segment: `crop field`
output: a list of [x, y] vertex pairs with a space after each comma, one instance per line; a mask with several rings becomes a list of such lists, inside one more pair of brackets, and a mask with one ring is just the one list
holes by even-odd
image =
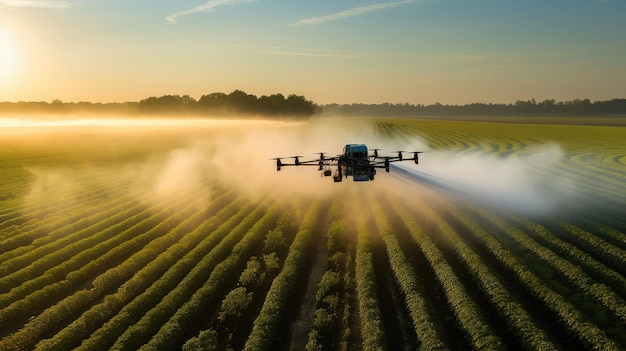
[[[610, 126], [500, 123], [398, 118], [355, 118], [346, 120], [314, 119], [309, 122], [225, 121], [138, 122], [62, 123], [0, 126], [0, 350], [544, 350], [626, 350], [626, 127]], [[339, 153], [345, 143], [364, 143], [386, 155], [396, 150], [425, 151], [418, 166], [408, 162], [394, 163], [390, 173], [379, 170], [374, 181], [359, 183], [320, 177], [315, 167], [288, 167], [277, 173], [272, 157], [302, 155], [315, 159], [315, 152]]]

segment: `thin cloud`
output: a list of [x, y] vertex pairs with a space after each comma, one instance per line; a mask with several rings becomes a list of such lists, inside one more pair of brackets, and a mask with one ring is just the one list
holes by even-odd
[[313, 25], [345, 19], [347, 18], [366, 14], [412, 3], [418, 2], [421, 0], [405, 0], [403, 1], [384, 3], [378, 3], [370, 5], [358, 7], [332, 14], [304, 19], [297, 21], [292, 25], [296, 26]]
[[0, 0], [0, 5], [11, 7], [23, 7], [38, 8], [61, 9], [68, 8], [74, 6], [74, 4], [70, 2], [66, 1], [44, 0]]
[[361, 56], [356, 53], [344, 50], [322, 49], [307, 48], [264, 45], [236, 44], [234, 43], [224, 44], [225, 45], [235, 47], [240, 47], [258, 49], [258, 52], [266, 54], [281, 56], [292, 56], [315, 57], [339, 58], [350, 59], [359, 59]]
[[177, 12], [170, 15], [165, 18], [168, 22], [175, 24], [178, 18], [184, 16], [200, 12], [214, 12], [216, 7], [227, 5], [232, 5], [253, 2], [258, 0], [209, 0], [205, 4], [197, 6], [191, 9]]
[[266, 53], [274, 55], [285, 56], [298, 56], [319, 57], [323, 57], [346, 58], [350, 58], [355, 59], [360, 57], [354, 54], [334, 52], [308, 52], [286, 51], [266, 51]]

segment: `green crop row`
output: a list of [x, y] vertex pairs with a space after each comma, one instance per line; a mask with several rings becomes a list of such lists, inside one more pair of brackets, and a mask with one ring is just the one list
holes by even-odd
[[433, 270], [438, 281], [441, 286], [446, 297], [450, 308], [456, 317], [459, 325], [466, 335], [468, 340], [475, 349], [503, 349], [503, 344], [483, 317], [477, 305], [471, 298], [442, 253], [423, 230], [418, 226], [416, 222], [405, 223], [414, 241], [418, 246]]
[[[104, 182], [93, 182], [89, 180], [82, 180], [73, 178], [70, 180], [57, 180], [54, 184], [37, 187], [22, 199], [19, 208], [19, 216], [14, 217], [11, 222], [19, 223], [23, 233], [33, 232], [30, 239], [24, 240], [26, 245], [32, 243], [32, 237], [38, 233], [49, 233], [62, 227], [66, 224], [75, 222], [87, 215], [94, 213], [86, 209], [93, 209], [98, 213], [98, 209], [108, 209], [107, 204], [112, 205], [126, 201], [137, 200], [141, 199], [142, 195], [132, 196], [122, 191], [118, 192], [112, 188], [124, 188], [124, 180], [113, 177]], [[54, 241], [59, 237], [47, 236], [35, 237], [40, 245]], [[65, 187], [65, 182], [70, 182], [71, 186]], [[49, 192], [54, 192], [56, 196], [49, 196]]]
[[[241, 199], [234, 201], [188, 234], [180, 241], [169, 248], [155, 260], [146, 266], [144, 270], [155, 270], [162, 271], [162, 267], [170, 267], [160, 276], [145, 291], [133, 290], [131, 286], [144, 286], [136, 280], [145, 279], [152, 275], [139, 272], [129, 280], [130, 286], [122, 285], [115, 294], [106, 297], [102, 303], [91, 308], [52, 338], [44, 341], [37, 346], [46, 349], [61, 349], [74, 345], [78, 345], [79, 341], [91, 335], [82, 345], [87, 348], [90, 344], [100, 348], [112, 345], [121, 334], [135, 323], [168, 294], [174, 288], [181, 288], [192, 289], [202, 284], [209, 272], [203, 271], [204, 275], [194, 277], [192, 273], [198, 267], [202, 267], [200, 261], [213, 258], [211, 254], [215, 245], [223, 239], [242, 219], [251, 210], [250, 206], [241, 207]], [[220, 224], [220, 217], [232, 215], [231, 220]], [[214, 229], [219, 224], [218, 229]]]
[[[357, 243], [355, 259], [355, 277], [357, 298], [359, 309], [360, 331], [363, 341], [362, 347], [364, 351], [386, 350], [386, 336], [383, 322], [374, 266], [372, 250], [370, 240], [371, 233], [366, 220], [355, 220], [357, 233]], [[355, 207], [353, 211], [354, 218], [364, 218], [365, 208], [361, 203], [355, 201]]]
[[623, 231], [618, 230], [606, 224], [590, 220], [586, 220], [587, 225], [593, 228], [594, 233], [596, 233], [600, 236], [605, 237], [603, 238], [623, 250], [626, 250], [626, 236]]
[[[164, 232], [163, 230], [169, 231], [174, 225], [178, 219], [182, 220], [182, 214], [180, 217], [172, 216], [165, 221], [148, 230], [147, 225], [139, 224], [132, 227], [121, 233], [122, 236], [131, 240], [124, 242], [120, 245], [109, 251], [103, 256], [96, 258], [86, 255], [80, 254], [66, 262], [62, 265], [75, 266], [73, 260], [79, 260], [84, 264], [83, 259], [92, 260], [77, 271], [69, 272], [64, 279], [58, 277], [56, 282], [32, 293], [23, 299], [15, 302], [0, 311], [0, 325], [12, 321], [17, 321], [32, 315], [36, 315], [37, 311], [71, 292], [70, 288], [90, 277], [94, 273], [99, 272], [109, 267], [111, 263], [117, 264], [117, 260], [127, 254], [145, 246], [143, 240], [145, 238], [151, 238]], [[150, 219], [158, 223], [160, 216], [155, 215]], [[44, 281], [49, 280], [44, 276], [48, 273], [41, 277]], [[128, 274], [132, 275], [134, 270], [130, 269]], [[162, 225], [168, 221], [172, 224]], [[100, 294], [101, 290], [96, 293]]]
[[306, 350], [311, 351], [326, 349], [332, 349], [347, 350], [347, 339], [351, 333], [349, 324], [351, 307], [349, 301], [351, 279], [350, 274], [350, 267], [352, 263], [350, 248], [347, 238], [347, 228], [345, 222], [342, 218], [342, 212], [346, 210], [342, 198], [337, 198], [332, 203], [329, 215], [331, 222], [326, 235], [327, 241], [328, 258], [325, 272], [318, 284], [316, 295], [316, 310], [312, 328], [306, 346]]
[[[230, 336], [237, 331], [239, 327], [246, 329], [251, 328], [251, 324], [241, 324], [240, 317], [246, 313], [254, 313], [247, 310], [249, 306], [255, 300], [263, 301], [269, 287], [267, 281], [271, 282], [279, 270], [281, 264], [281, 260], [277, 251], [283, 251], [283, 246], [286, 246], [285, 232], [295, 230], [292, 216], [290, 212], [284, 212], [277, 221], [276, 227], [268, 232], [265, 237], [262, 260], [256, 256], [251, 256], [239, 277], [237, 287], [231, 290], [222, 301], [218, 317], [212, 321], [209, 329], [201, 330], [198, 335], [186, 341], [183, 346], [184, 350], [191, 351], [217, 348], [217, 339], [207, 345], [207, 335], [213, 335], [217, 338], [224, 337], [223, 333], [228, 333], [229, 343]], [[226, 348], [233, 348], [229, 344]]]
[[570, 234], [567, 238], [574, 242], [585, 250], [585, 251], [598, 257], [602, 260], [619, 270], [623, 273], [626, 272], [626, 251], [619, 248], [606, 242], [594, 235], [571, 223], [559, 222], [558, 224], [560, 228]]
[[[446, 239], [481, 290], [493, 305], [498, 313], [504, 320], [508, 328], [514, 330], [518, 343], [528, 350], [553, 350], [557, 349], [542, 330], [537, 327], [532, 318], [518, 301], [513, 298], [511, 294], [483, 261], [479, 255], [470, 248], [444, 219], [432, 209], [426, 206], [420, 206], [421, 212], [438, 230]], [[397, 205], [393, 205], [395, 210], [412, 231], [419, 227], [409, 212]]]
[[[110, 179], [104, 184], [94, 184], [87, 175], [73, 174], [71, 183], [66, 181], [56, 174], [47, 176], [44, 169], [40, 169], [39, 175], [46, 175], [41, 179], [46, 191], [54, 192], [56, 196], [46, 196], [44, 201], [25, 201], [25, 199], [42, 194], [44, 188], [35, 183], [28, 182], [29, 178], [33, 176], [33, 172], [27, 172], [22, 169], [17, 169], [7, 170], [3, 168], [7, 175], [12, 176], [13, 180], [18, 180], [9, 189], [13, 192], [21, 195], [20, 201], [7, 201], [2, 201], [1, 211], [4, 213], [14, 212], [12, 218], [17, 219], [26, 213], [29, 215], [28, 219], [20, 218], [21, 223], [25, 223], [24, 220], [32, 220], [33, 224], [36, 220], [53, 213], [62, 214], [62, 209], [75, 208], [80, 208], [80, 204], [88, 202], [92, 205], [97, 204], [98, 195], [112, 184], [119, 179]], [[72, 199], [77, 199], [76, 194], [80, 192], [80, 197], [81, 201], [69, 201]], [[48, 183], [55, 185], [52, 187], [48, 187]], [[4, 220], [2, 215], [0, 219]]]
[[[136, 312], [140, 310], [144, 312], [158, 303], [163, 298], [155, 295], [160, 290], [146, 291], [146, 284], [155, 284], [149, 280], [143, 283], [142, 279], [148, 275], [135, 274], [127, 283], [123, 285], [113, 294], [106, 297], [102, 304], [95, 306], [82, 316], [84, 323], [89, 323], [95, 331], [82, 345], [83, 349], [96, 349], [102, 345], [112, 345], [115, 341], [127, 328], [138, 320], [144, 314]], [[173, 268], [179, 263], [167, 265], [163, 267], [153, 264], [154, 269], [166, 270], [165, 277], [168, 273], [175, 277], [179, 271], [186, 271], [194, 259], [206, 259], [205, 255], [225, 234], [231, 228], [236, 224], [236, 220], [246, 213], [246, 209], [239, 209], [241, 198], [227, 206], [203, 224], [203, 230], [195, 232], [200, 236], [205, 236], [201, 243], [191, 247], [187, 244], [173, 252], [177, 254], [181, 249], [190, 251], [179, 267]], [[230, 213], [234, 220], [221, 223], [219, 218]], [[158, 279], [156, 285], [167, 285], [170, 279]], [[210, 236], [205, 233], [219, 224], [220, 225]], [[171, 254], [166, 253], [162, 255], [163, 260], [171, 259]], [[189, 279], [190, 274], [184, 278]], [[199, 284], [196, 279], [195, 284]]]
[[[472, 233], [480, 239], [499, 262], [505, 266], [533, 296], [543, 303], [544, 307], [551, 311], [564, 328], [582, 344], [590, 349], [601, 350], [618, 350], [619, 346], [612, 340], [607, 337], [604, 331], [591, 322], [565, 298], [548, 287], [538, 276], [533, 273], [508, 251], [504, 249], [498, 241], [490, 234], [486, 232], [472, 219], [465, 215], [459, 219], [466, 225], [472, 229]], [[502, 223], [504, 231], [513, 232], [512, 228], [507, 223]], [[500, 222], [498, 218], [493, 215], [486, 213], [488, 219]], [[524, 234], [520, 234], [517, 239], [533, 241]], [[529, 244], [529, 247], [539, 248], [537, 244]], [[459, 213], [453, 213], [456, 217]]]
[[[420, 349], [425, 350], [442, 350], [447, 349], [442, 337], [438, 331], [438, 327], [432, 317], [427, 300], [423, 297], [422, 289], [416, 278], [414, 271], [407, 259], [395, 235], [391, 224], [388, 222], [387, 217], [377, 199], [370, 198], [371, 207], [376, 224], [386, 249], [394, 276], [404, 295], [405, 303], [410, 315], [414, 329], [420, 344]], [[416, 227], [412, 227], [413, 230], [421, 230]]]
[[[21, 270], [10, 276], [17, 282], [17, 286], [8, 292], [0, 295], [0, 309], [4, 308], [17, 300], [24, 298], [30, 294], [67, 277], [68, 273], [73, 272], [82, 268], [92, 260], [103, 255], [111, 248], [111, 246], [99, 245], [103, 242], [112, 241], [113, 246], [118, 243], [119, 235], [115, 236], [115, 233], [123, 233], [133, 226], [146, 220], [149, 214], [147, 210], [138, 214], [126, 216], [120, 213], [121, 222], [116, 222], [118, 219], [112, 219], [112, 224], [105, 229], [95, 233], [86, 240], [71, 244], [72, 248], [72, 255], [70, 260], [66, 258], [60, 263], [56, 262], [47, 267], [51, 267], [43, 273], [33, 278], [30, 275], [31, 271]], [[40, 264], [45, 264], [47, 256], [40, 259]], [[108, 223], [108, 220], [104, 220], [103, 223]], [[107, 240], [108, 237], [113, 237], [113, 239]]]
[[626, 303], [616, 294], [604, 284], [593, 281], [580, 267], [565, 259], [557, 255], [550, 250], [540, 245], [518, 229], [512, 226], [507, 222], [486, 211], [479, 211], [488, 219], [512, 238], [535, 255], [546, 264], [554, 269], [570, 282], [571, 285], [583, 292], [590, 298], [594, 299], [617, 316], [626, 326]]
[[71, 235], [80, 235], [84, 229], [95, 224], [127, 207], [129, 199], [121, 196], [118, 200], [107, 202], [103, 202], [96, 206], [91, 206], [87, 216], [85, 212], [85, 205], [74, 208], [67, 208], [62, 211], [63, 215], [55, 220], [47, 218], [41, 226], [42, 219], [37, 219], [39, 225], [34, 225], [31, 230], [25, 230], [22, 225], [22, 233], [12, 236], [0, 244], [4, 253], [0, 257], [2, 264], [0, 268], [0, 276], [4, 276], [21, 268], [33, 260], [22, 257], [26, 254], [33, 254], [33, 251], [41, 252], [41, 256], [54, 251], [54, 248], [46, 249], [51, 246], [62, 247], [62, 245], [72, 241]]
[[[108, 265], [100, 266], [106, 262], [108, 257], [115, 257], [111, 262], [115, 262], [120, 255], [118, 253], [122, 250], [118, 247], [105, 255], [100, 257], [83, 267], [78, 272], [72, 272], [67, 275], [66, 280], [60, 280], [52, 284], [46, 286], [34, 292], [25, 299], [21, 301], [14, 303], [0, 311], [0, 324], [6, 322], [18, 320], [23, 316], [27, 316], [39, 305], [44, 306], [49, 303], [48, 299], [53, 298], [57, 295], [67, 293], [67, 288], [82, 280], [83, 273], [89, 277], [89, 272], [93, 272], [99, 269], [107, 269]], [[129, 239], [129, 242], [140, 233], [144, 233], [154, 222], [156, 214], [149, 219], [134, 226], [122, 233], [122, 237]], [[7, 301], [16, 300], [7, 296]], [[44, 273], [43, 280], [47, 280]], [[81, 276], [80, 280], [75, 278]]]
[[[35, 245], [28, 251], [13, 259], [3, 263], [7, 270], [12, 273], [0, 278], [0, 291], [8, 291], [12, 288], [24, 283], [30, 279], [38, 277], [44, 272], [50, 272], [50, 267], [54, 267], [99, 242], [118, 231], [125, 230], [139, 219], [134, 216], [138, 216], [141, 212], [136, 203], [123, 203], [118, 207], [114, 207], [111, 211], [107, 211], [89, 220], [93, 220], [93, 225], [77, 230], [70, 228], [63, 231], [65, 235], [57, 241], [41, 246]], [[129, 217], [134, 219], [129, 221]]]
[[[73, 313], [78, 309], [84, 308], [93, 300], [99, 297], [103, 290], [96, 289], [90, 290], [81, 290], [62, 300], [56, 305], [47, 309], [25, 325], [20, 331], [12, 335], [6, 340], [7, 344], [28, 345], [36, 341], [40, 335], [59, 323], [59, 319], [68, 315], [54, 315], [54, 318], [50, 318], [51, 312], [59, 309]], [[26, 314], [35, 306], [48, 303], [47, 299], [56, 294], [66, 294], [70, 284], [69, 280], [64, 280], [49, 286], [10, 306], [2, 311], [2, 317], [15, 318], [16, 313]], [[148, 265], [140, 270], [132, 265], [123, 267], [128, 275], [134, 278], [126, 282], [120, 290], [122, 294], [121, 301], [133, 298], [124, 287], [131, 285], [141, 291], [159, 276], [165, 267], [157, 265]], [[161, 248], [165, 249], [171, 245], [172, 241], [177, 239], [180, 235], [176, 229], [160, 239]], [[76, 297], [82, 297], [79, 304]], [[179, 228], [185, 227], [180, 224]], [[142, 283], [137, 283], [138, 279]]]
[[573, 167], [581, 168], [581, 167], [593, 173], [594, 177], [599, 176], [601, 181], [611, 184], [611, 183], [616, 184], [626, 182], [626, 176], [624, 172], [620, 172], [620, 169], [615, 167], [611, 167], [614, 163], [612, 159], [607, 160], [605, 159], [598, 162], [597, 158], [603, 156], [596, 154], [574, 154], [569, 160]]
[[595, 276], [597, 280], [601, 281], [609, 286], [622, 296], [626, 296], [626, 278], [612, 269], [592, 258], [588, 253], [588, 251], [584, 251], [579, 248], [560, 239], [544, 227], [538, 224], [522, 218], [512, 216], [515, 220], [520, 222], [533, 236], [545, 246], [548, 247], [556, 253], [567, 259], [570, 262], [582, 268], [586, 271]]
[[298, 231], [291, 245], [282, 270], [274, 280], [267, 294], [261, 310], [254, 322], [252, 330], [244, 347], [245, 350], [269, 350], [275, 337], [279, 330], [281, 317], [285, 312], [288, 307], [287, 303], [290, 292], [291, 293], [298, 278], [305, 252], [321, 212], [322, 202], [319, 200], [315, 200], [304, 217], [301, 223]]
[[[184, 303], [158, 330], [147, 343], [139, 349], [144, 350], [170, 350], [178, 343], [183, 344], [185, 340], [181, 340], [186, 331], [197, 323], [202, 313], [215, 301], [219, 301], [218, 292], [224, 289], [224, 284], [230, 282], [238, 275], [237, 268], [246, 262], [250, 258], [250, 253], [255, 247], [260, 245], [267, 232], [274, 226], [279, 215], [279, 205], [275, 202], [270, 208], [265, 207], [264, 216], [257, 221], [248, 232], [244, 234], [234, 247], [227, 258], [215, 266], [206, 282], [190, 297]], [[126, 332], [111, 349], [124, 349], [125, 345], [122, 341], [126, 340], [134, 342], [131, 338], [125, 339], [126, 335], [131, 336]]]
[[[197, 244], [181, 246], [180, 251], [186, 251], [195, 248], [176, 261], [166, 273], [148, 289], [122, 310], [135, 319], [127, 321], [126, 328], [117, 329], [123, 332], [111, 347], [113, 349], [137, 349], [150, 340], [153, 336], [196, 291], [203, 286], [212, 271], [217, 268], [219, 263], [227, 258], [229, 254], [250, 228], [252, 222], [259, 219], [260, 211], [256, 210], [247, 217], [244, 225], [238, 226], [234, 220], [220, 226], [217, 231], [209, 231], [218, 224], [217, 220], [209, 227], [202, 228], [193, 232], [200, 238], [205, 237], [199, 251]], [[237, 210], [241, 205], [232, 203], [232, 213], [242, 212]], [[251, 211], [251, 206], [244, 206], [245, 213]], [[242, 220], [242, 216], [234, 216], [235, 220]], [[113, 322], [108, 324], [118, 327], [119, 323]]]

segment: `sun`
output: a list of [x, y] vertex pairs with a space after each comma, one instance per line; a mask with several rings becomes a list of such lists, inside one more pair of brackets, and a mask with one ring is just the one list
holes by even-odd
[[6, 85], [16, 69], [17, 55], [14, 43], [11, 34], [7, 29], [0, 27], [0, 85]]

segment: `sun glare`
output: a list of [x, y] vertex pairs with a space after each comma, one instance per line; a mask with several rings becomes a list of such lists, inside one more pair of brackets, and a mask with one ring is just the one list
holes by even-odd
[[17, 56], [13, 40], [10, 33], [7, 29], [0, 27], [0, 85], [6, 85], [14, 72], [16, 64], [16, 56]]
[[79, 132], [87, 130], [100, 132], [115, 131], [126, 131], [171, 130], [175, 128], [181, 129], [185, 129], [237, 127], [268, 125], [292, 125], [288, 122], [278, 121], [254, 120], [209, 119], [158, 119], [136, 118], [129, 117], [123, 118], [70, 118], [66, 119], [55, 116], [44, 116], [23, 118], [12, 117], [6, 118], [0, 117], [0, 135], [13, 134], [20, 134], [32, 132], [40, 133], [46, 131], [50, 132], [69, 131], [74, 130]]

